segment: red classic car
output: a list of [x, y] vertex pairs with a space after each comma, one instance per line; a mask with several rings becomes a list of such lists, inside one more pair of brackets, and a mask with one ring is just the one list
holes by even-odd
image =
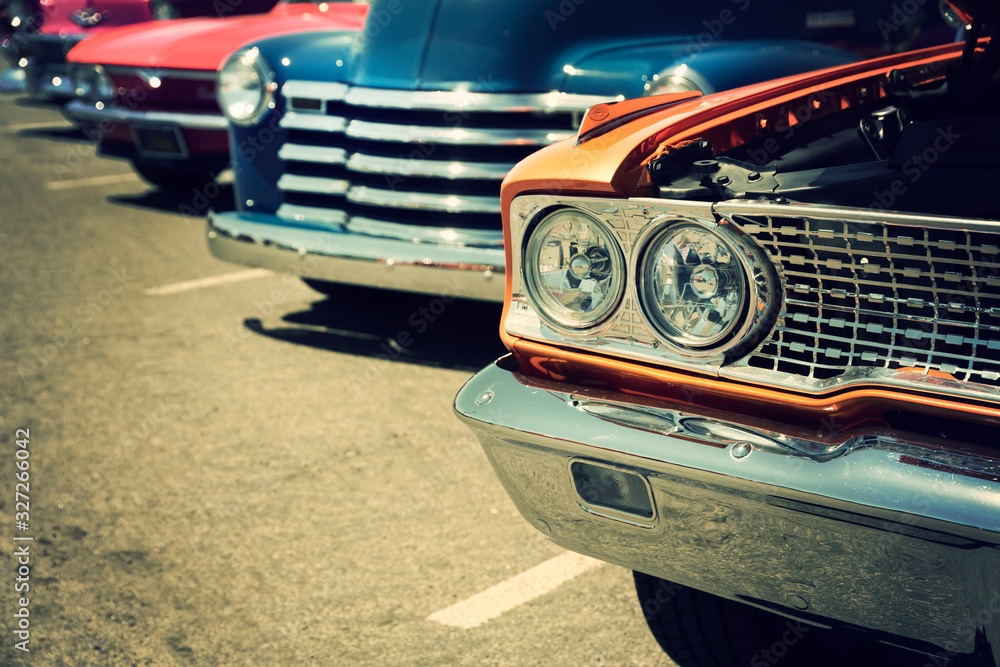
[[303, 2], [285, 2], [263, 15], [241, 17], [189, 19], [119, 29], [81, 43], [68, 56], [75, 93], [78, 98], [64, 107], [64, 113], [83, 127], [103, 155], [128, 159], [143, 178], [160, 187], [184, 189], [208, 182], [229, 163], [227, 122], [216, 100], [216, 73], [231, 53], [249, 41], [286, 34], [320, 30], [357, 30], [362, 26], [368, 9], [366, 4], [343, 2]]
[[34, 96], [57, 99], [71, 98], [73, 94], [66, 68], [66, 54], [83, 39], [119, 27], [156, 20], [203, 16], [214, 17], [261, 13], [273, 8], [276, 0], [11, 0], [4, 10], [4, 20], [0, 24], [0, 43], [2, 50], [17, 67], [5, 71], [2, 89], [17, 90], [22, 82]]
[[[588, 111], [576, 137], [536, 152], [510, 171], [501, 190], [506, 259], [506, 301], [500, 333], [512, 354], [480, 372], [458, 394], [455, 409], [477, 434], [495, 470], [525, 519], [561, 546], [633, 569], [643, 614], [657, 640], [679, 665], [868, 664], [999, 665], [1000, 653], [1000, 210], [988, 185], [997, 174], [1000, 41], [988, 38], [1000, 22], [997, 0], [970, 1], [956, 11], [967, 24], [965, 44], [935, 47], [705, 96], [690, 92], [595, 106]], [[891, 659], [849, 655], [863, 646], [896, 654]]]

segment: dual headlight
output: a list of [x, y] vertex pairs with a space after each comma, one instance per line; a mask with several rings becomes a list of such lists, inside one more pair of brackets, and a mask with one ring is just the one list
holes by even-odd
[[110, 77], [101, 65], [80, 65], [71, 67], [70, 78], [77, 97], [91, 102], [106, 102], [111, 100], [115, 97], [117, 89]]
[[751, 300], [769, 297], [758, 293], [758, 281], [746, 259], [747, 252], [724, 233], [693, 221], [673, 220], [645, 231], [631, 251], [628, 263], [609, 226], [590, 213], [576, 208], [561, 208], [544, 216], [528, 233], [523, 246], [522, 273], [528, 299], [544, 320], [571, 335], [585, 333], [607, 321], [627, 297], [630, 279], [641, 315], [657, 336], [676, 349], [695, 355], [712, 352], [734, 345], [746, 333], [752, 319]]
[[217, 86], [217, 100], [223, 112], [231, 122], [241, 125], [251, 125], [257, 122], [267, 109], [272, 108], [274, 104], [273, 95], [276, 87], [273, 80], [273, 74], [256, 47], [236, 52], [228, 59], [219, 72]]

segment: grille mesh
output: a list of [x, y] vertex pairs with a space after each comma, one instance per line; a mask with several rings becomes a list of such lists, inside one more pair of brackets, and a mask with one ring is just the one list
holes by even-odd
[[746, 215], [734, 214], [727, 216], [769, 252], [785, 284], [785, 309], [770, 337], [746, 362], [752, 367], [807, 377], [818, 381], [835, 379], [860, 368], [915, 368], [943, 373], [964, 381], [1000, 386], [1000, 233], [809, 216]]

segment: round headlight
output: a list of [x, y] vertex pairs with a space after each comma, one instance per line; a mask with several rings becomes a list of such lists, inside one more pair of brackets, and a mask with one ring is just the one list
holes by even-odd
[[227, 117], [234, 123], [242, 125], [253, 125], [272, 104], [274, 88], [269, 67], [260, 55], [257, 47], [237, 52], [230, 57], [223, 66], [218, 75], [217, 98], [220, 106]]
[[70, 79], [76, 96], [85, 99], [89, 99], [93, 86], [93, 68], [89, 66], [71, 66], [70, 71]]
[[644, 312], [659, 331], [675, 344], [689, 348], [707, 348], [722, 343], [746, 320], [749, 285], [745, 270], [737, 251], [719, 234], [695, 224], [678, 224], [666, 228], [651, 239], [641, 258], [639, 293]]
[[592, 326], [607, 316], [620, 300], [624, 284], [624, 264], [620, 250], [614, 239], [602, 224], [582, 211], [571, 209], [563, 209], [547, 216], [533, 230], [526, 246], [523, 263], [528, 295], [543, 316], [561, 326], [577, 329]]
[[152, 0], [150, 7], [150, 12], [153, 20], [168, 20], [180, 18], [181, 14], [177, 7], [167, 0]]
[[71, 82], [77, 97], [90, 101], [110, 101], [116, 96], [116, 88], [110, 77], [100, 65], [83, 65], [72, 67], [70, 73]]
[[643, 96], [651, 96], [693, 91], [697, 91], [705, 95], [715, 92], [713, 87], [699, 72], [684, 64], [671, 67], [656, 74], [645, 84]]

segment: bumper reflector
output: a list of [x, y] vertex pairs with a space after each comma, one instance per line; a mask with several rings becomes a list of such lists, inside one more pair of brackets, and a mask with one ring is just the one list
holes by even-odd
[[647, 482], [640, 474], [624, 469], [594, 462], [573, 461], [570, 468], [574, 483], [578, 494], [585, 503], [650, 520], [653, 516], [651, 492]]

